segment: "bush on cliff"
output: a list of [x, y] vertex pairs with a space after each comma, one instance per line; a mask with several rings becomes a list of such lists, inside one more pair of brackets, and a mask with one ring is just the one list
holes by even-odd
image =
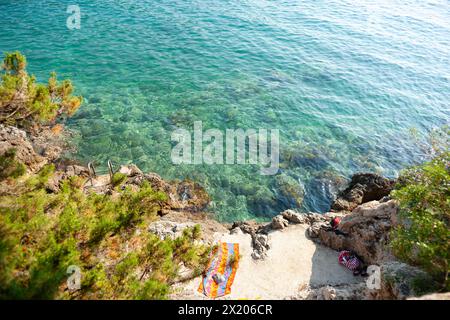
[[7, 124], [29, 129], [40, 124], [52, 123], [60, 116], [65, 115], [70, 116], [78, 109], [82, 101], [81, 97], [72, 96], [73, 88], [71, 80], [58, 81], [55, 73], [52, 73], [47, 84], [37, 83], [35, 77], [28, 74], [26, 70], [26, 58], [19, 52], [6, 53], [1, 67], [0, 96], [0, 123]]
[[[115, 195], [85, 194], [81, 188], [84, 182], [80, 177], [73, 177], [64, 181], [58, 193], [49, 193], [47, 186], [54, 173], [53, 166], [46, 166], [37, 174], [21, 180], [10, 180], [8, 192], [0, 194], [0, 299], [161, 299], [166, 298], [171, 284], [175, 281], [181, 264], [188, 267], [199, 274], [204, 267], [209, 253], [209, 247], [194, 243], [199, 236], [198, 228], [186, 229], [181, 238], [161, 240], [146, 230], [146, 226], [157, 217], [157, 213], [167, 197], [165, 193], [155, 191], [145, 182], [139, 190], [133, 191], [127, 188], [123, 190], [117, 189]], [[79, 290], [70, 291], [66, 283], [69, 276], [68, 267], [74, 265], [81, 269], [81, 286]]]
[[[449, 272], [450, 234], [450, 154], [448, 145], [444, 145], [434, 150], [434, 159], [424, 164], [405, 170], [402, 174], [396, 187], [392, 194], [400, 203], [400, 216], [402, 223], [393, 230], [391, 237], [391, 245], [395, 254], [400, 258], [409, 263], [423, 268], [433, 275], [438, 282], [442, 284], [442, 290], [450, 291], [450, 283], [448, 277]], [[450, 132], [447, 131], [447, 137], [450, 137]]]

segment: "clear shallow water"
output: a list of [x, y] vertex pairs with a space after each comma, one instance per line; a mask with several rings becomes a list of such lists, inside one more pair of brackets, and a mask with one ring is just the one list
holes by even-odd
[[[450, 0], [375, 1], [320, 0], [296, 1], [215, 1], [86, 0], [68, 1], [44, 0], [24, 1], [0, 0], [0, 51], [21, 50], [28, 58], [30, 70], [43, 81], [53, 69], [61, 76], [73, 79], [78, 92], [87, 99], [81, 109], [68, 125], [79, 132], [76, 142], [80, 151], [74, 156], [83, 161], [94, 160], [104, 166], [108, 158], [118, 163], [134, 162], [143, 169], [157, 172], [165, 178], [192, 178], [207, 187], [213, 199], [211, 207], [219, 219], [228, 220], [269, 217], [288, 207], [300, 207], [304, 210], [325, 211], [342, 178], [366, 169], [395, 177], [399, 169], [421, 159], [409, 136], [409, 130], [414, 127], [423, 133], [434, 127], [450, 122]], [[261, 176], [257, 166], [177, 166], [170, 164], [171, 132], [178, 127], [191, 129], [194, 121], [203, 120], [203, 128], [278, 128], [281, 132], [281, 170], [277, 176]], [[81, 30], [69, 31], [66, 26], [68, 4], [79, 4], [82, 13]]]

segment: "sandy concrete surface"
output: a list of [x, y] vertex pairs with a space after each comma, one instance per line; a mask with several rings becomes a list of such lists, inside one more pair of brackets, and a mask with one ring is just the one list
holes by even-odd
[[[292, 225], [281, 231], [272, 231], [269, 236], [270, 249], [267, 251], [268, 255], [265, 260], [253, 260], [251, 256], [252, 251], [250, 234], [236, 234], [216, 233], [215, 238], [220, 241], [239, 243], [241, 256], [239, 265], [233, 285], [231, 294], [224, 298], [229, 299], [284, 299], [295, 295], [302, 289], [308, 286], [313, 288], [328, 285], [337, 285], [361, 282], [363, 278], [353, 276], [352, 272], [338, 264], [338, 252], [317, 244], [307, 238], [305, 225]], [[173, 298], [182, 299], [202, 299], [207, 298], [196, 291], [202, 278], [198, 277], [179, 286]]]

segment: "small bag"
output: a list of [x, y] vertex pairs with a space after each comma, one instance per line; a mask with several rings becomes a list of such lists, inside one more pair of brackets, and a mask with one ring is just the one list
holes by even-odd
[[338, 259], [339, 263], [348, 268], [349, 270], [354, 271], [358, 269], [362, 264], [362, 262], [354, 255], [349, 251], [345, 250], [340, 252]]
[[224, 276], [219, 274], [214, 274], [212, 277], [215, 283], [219, 285], [221, 283], [225, 280]]

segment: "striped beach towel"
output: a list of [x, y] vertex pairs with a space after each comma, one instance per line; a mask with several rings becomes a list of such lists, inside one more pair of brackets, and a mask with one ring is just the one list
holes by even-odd
[[238, 266], [239, 258], [239, 244], [235, 243], [230, 243], [220, 242], [217, 247], [213, 251], [206, 272], [199, 286], [198, 291], [208, 297], [213, 298], [221, 297], [230, 293], [231, 289]]
[[345, 251], [341, 251], [338, 258], [340, 264], [344, 265], [346, 267], [352, 271], [356, 270], [360, 265], [361, 263], [358, 258], [353, 255], [352, 255], [350, 251], [344, 250]]

